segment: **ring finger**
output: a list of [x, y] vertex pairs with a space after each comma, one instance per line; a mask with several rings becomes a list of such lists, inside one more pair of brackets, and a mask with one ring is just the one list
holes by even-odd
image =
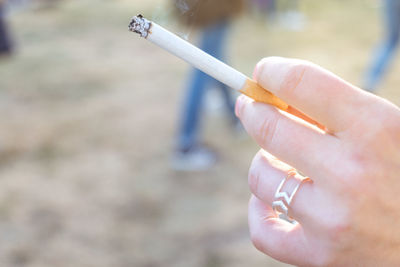
[[[300, 222], [311, 219], [315, 216], [315, 209], [314, 205], [317, 197], [322, 195], [313, 183], [302, 181], [304, 178], [297, 174], [292, 175], [293, 168], [277, 159], [273, 157], [263, 150], [260, 151], [253, 160], [249, 173], [249, 183], [250, 189], [255, 196], [269, 206], [276, 200], [284, 199], [283, 197], [276, 199], [275, 194], [282, 182], [282, 187], [280, 192], [285, 192], [289, 198], [293, 197], [289, 204], [287, 200], [283, 201], [288, 209], [288, 215], [296, 220]], [[296, 187], [298, 187], [298, 191], [295, 192]]]

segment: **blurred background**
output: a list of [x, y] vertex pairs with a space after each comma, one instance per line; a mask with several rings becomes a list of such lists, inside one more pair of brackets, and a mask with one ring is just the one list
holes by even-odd
[[[132, 16], [140, 13], [196, 43], [198, 39], [197, 31], [172, 20], [172, 4], [166, 0], [16, 0], [4, 2], [2, 15], [11, 49], [4, 49], [0, 57], [0, 266], [137, 266], [141, 267], [162, 266], [285, 266], [258, 252], [250, 242], [247, 225], [247, 202], [250, 196], [247, 184], [247, 172], [252, 158], [259, 148], [237, 126], [235, 132], [220, 107], [219, 94], [210, 95], [202, 115], [202, 141], [215, 150], [216, 163], [202, 171], [178, 171], [171, 165], [189, 66], [126, 29]], [[231, 25], [226, 48], [229, 64], [251, 76], [254, 65], [264, 56], [294, 57], [310, 60], [334, 72], [354, 84], [362, 86], [363, 76], [373, 57], [374, 49], [382, 38], [384, 30], [382, 17], [383, 1], [373, 0], [300, 0], [294, 5], [278, 0], [276, 10], [264, 13], [252, 3]], [[393, 60], [389, 71], [375, 93], [400, 105], [400, 62]]]

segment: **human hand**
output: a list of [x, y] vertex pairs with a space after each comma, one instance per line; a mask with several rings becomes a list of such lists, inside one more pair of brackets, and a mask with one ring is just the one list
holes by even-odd
[[[309, 62], [280, 58], [265, 58], [257, 66], [254, 77], [259, 84], [311, 118], [325, 126], [323, 130], [287, 113], [281, 111], [272, 106], [255, 102], [244, 96], [239, 97], [236, 106], [236, 113], [249, 133], [262, 148], [253, 160], [249, 173], [249, 184], [253, 195], [249, 204], [249, 224], [252, 241], [259, 250], [280, 261], [299, 266], [400, 266], [400, 109], [386, 100], [365, 92], [346, 82], [329, 72]], [[311, 178], [314, 183], [302, 183], [289, 207], [289, 216], [295, 219], [299, 224], [293, 224], [278, 218], [271, 206], [278, 186], [293, 168]], [[297, 174], [294, 178], [288, 179], [282, 191], [291, 193], [302, 177]]]

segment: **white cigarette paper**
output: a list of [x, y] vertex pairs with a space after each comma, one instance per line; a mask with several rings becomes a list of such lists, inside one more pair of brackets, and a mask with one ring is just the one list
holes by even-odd
[[167, 30], [159, 25], [144, 18], [140, 15], [133, 17], [133, 18], [129, 26], [130, 31], [138, 33], [149, 41], [166, 50], [207, 74], [230, 87], [241, 92], [258, 101], [274, 105], [281, 109], [286, 110], [289, 106], [278, 98], [266, 90], [261, 87], [255, 82], [242, 73], [238, 71], [212, 56]]

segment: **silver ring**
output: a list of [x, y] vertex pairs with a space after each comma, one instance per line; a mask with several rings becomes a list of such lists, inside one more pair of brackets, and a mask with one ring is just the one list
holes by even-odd
[[272, 204], [272, 207], [274, 211], [278, 214], [279, 218], [283, 219], [291, 223], [296, 223], [296, 221], [291, 218], [288, 214], [290, 205], [295, 195], [302, 184], [304, 182], [311, 181], [310, 177], [306, 177], [299, 181], [298, 183], [290, 195], [286, 192], [282, 191], [282, 189], [284, 185], [290, 178], [295, 176], [298, 173], [294, 170], [291, 170], [286, 177], [282, 180], [277, 189], [274, 196], [274, 200]]

